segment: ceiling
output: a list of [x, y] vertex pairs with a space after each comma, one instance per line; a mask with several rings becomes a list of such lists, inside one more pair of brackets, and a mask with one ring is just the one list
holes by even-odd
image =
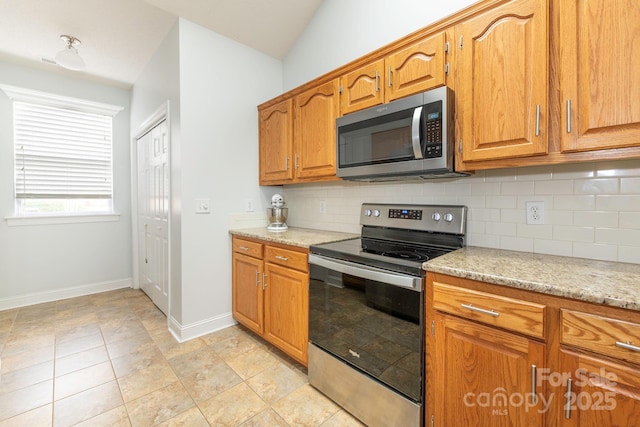
[[[82, 0], [0, 0], [0, 60], [22, 63], [61, 73], [89, 78], [127, 87], [134, 83], [179, 16], [278, 59], [283, 59], [320, 5], [323, 0]], [[50, 63], [58, 51], [66, 47], [59, 37], [62, 33], [71, 35], [82, 41], [78, 49], [87, 66], [86, 72], [72, 72]]]

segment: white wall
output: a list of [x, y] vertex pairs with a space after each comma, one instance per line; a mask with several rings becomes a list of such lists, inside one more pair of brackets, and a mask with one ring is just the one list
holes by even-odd
[[[258, 128], [257, 105], [282, 93], [282, 66], [281, 62], [181, 18], [134, 86], [133, 92], [132, 113], [134, 129], [166, 99], [170, 99], [172, 139], [172, 227], [181, 229], [179, 235], [172, 233], [173, 268], [170, 309], [175, 334], [182, 340], [232, 323], [231, 312], [231, 253], [229, 224], [245, 217], [259, 221], [275, 189], [258, 187]], [[196, 201], [200, 198], [211, 199], [211, 214], [195, 214]], [[246, 199], [253, 200], [255, 212], [246, 214], [244, 208]]]
[[[273, 190], [258, 187], [258, 126], [257, 105], [281, 93], [282, 69], [281, 62], [188, 21], [180, 20], [180, 76], [182, 144], [182, 240], [183, 274], [183, 326], [231, 314], [231, 249], [228, 231], [230, 216], [244, 212], [244, 199], [253, 198], [256, 212], [265, 212], [266, 201]], [[211, 215], [195, 214], [195, 198], [207, 198], [211, 200]]]
[[[468, 244], [489, 247], [627, 262], [640, 263], [640, 160], [623, 161], [500, 170], [479, 172], [472, 177], [412, 183], [365, 184], [340, 183], [285, 186], [284, 193], [289, 209], [288, 225], [359, 233], [359, 207], [362, 202], [431, 203], [464, 204], [469, 206]], [[422, 1], [352, 0], [348, 2], [325, 0], [310, 24], [284, 61], [284, 87], [289, 89], [297, 86], [472, 3], [468, 0], [435, 3]], [[540, 200], [545, 202], [546, 224], [533, 226], [525, 224], [525, 201]], [[327, 214], [319, 214], [320, 200], [326, 202]], [[358, 24], [342, 25], [349, 22]]]
[[77, 78], [71, 78], [55, 73], [0, 61], [0, 83], [24, 88], [125, 107], [113, 120], [114, 153], [114, 207], [121, 215], [119, 221], [111, 222], [41, 225], [8, 226], [4, 218], [14, 215], [14, 172], [13, 165], [12, 104], [4, 92], [0, 91], [0, 309], [57, 299], [115, 287], [129, 286], [131, 277], [131, 251], [129, 155], [129, 115], [130, 91], [100, 84]]

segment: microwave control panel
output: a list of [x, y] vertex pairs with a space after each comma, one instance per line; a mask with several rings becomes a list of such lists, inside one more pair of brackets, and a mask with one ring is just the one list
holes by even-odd
[[424, 139], [425, 143], [424, 156], [426, 158], [436, 158], [442, 156], [442, 101], [437, 101], [425, 105], [423, 108], [424, 120]]

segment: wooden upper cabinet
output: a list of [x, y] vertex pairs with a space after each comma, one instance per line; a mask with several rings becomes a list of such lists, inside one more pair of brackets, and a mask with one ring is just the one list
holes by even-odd
[[488, 10], [456, 27], [458, 47], [455, 85], [457, 104], [457, 109], [464, 161], [485, 160], [528, 156], [548, 153], [548, 124], [548, 0], [514, 0]]
[[336, 176], [336, 119], [339, 115], [340, 98], [339, 89], [339, 81], [336, 79], [332, 81], [309, 90], [297, 96], [294, 102], [295, 119], [294, 136], [294, 164], [296, 177], [301, 179]]
[[345, 114], [384, 103], [384, 64], [384, 59], [380, 59], [348, 73], [341, 77], [340, 84], [342, 88], [341, 95], [341, 114]]
[[386, 67], [387, 73], [386, 77], [385, 98], [387, 102], [433, 88], [445, 85], [445, 55], [446, 37], [444, 31], [437, 34], [420, 40], [411, 45], [392, 54], [386, 58]]
[[261, 185], [280, 183], [293, 178], [293, 172], [291, 155], [293, 151], [292, 99], [287, 99], [279, 103], [259, 111], [259, 163], [260, 169], [259, 180]]
[[636, 0], [560, 0], [560, 52], [561, 56], [560, 85], [562, 108], [562, 131], [561, 148], [564, 152], [640, 146], [640, 3]]

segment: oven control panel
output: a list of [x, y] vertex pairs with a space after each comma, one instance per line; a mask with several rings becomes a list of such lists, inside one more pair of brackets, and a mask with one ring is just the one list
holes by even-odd
[[423, 211], [420, 209], [389, 209], [388, 214], [388, 218], [403, 219], [421, 220]]
[[466, 221], [467, 207], [458, 205], [405, 205], [365, 203], [361, 207], [360, 224], [364, 226], [373, 226], [437, 232], [464, 235], [466, 231]]

